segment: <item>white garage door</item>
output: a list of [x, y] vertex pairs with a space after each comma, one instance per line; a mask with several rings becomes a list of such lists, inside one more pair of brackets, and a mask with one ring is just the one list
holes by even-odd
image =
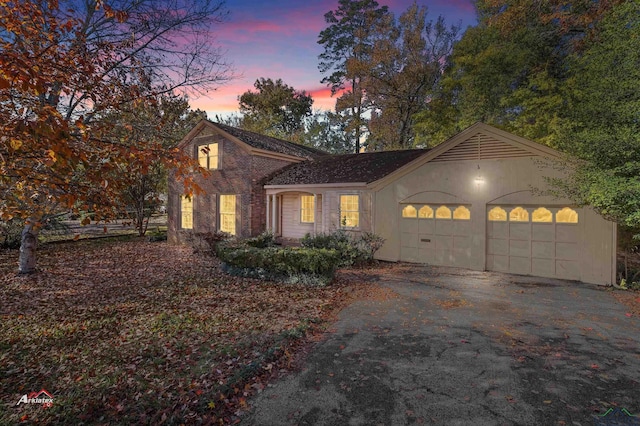
[[400, 206], [401, 212], [400, 224], [401, 232], [401, 260], [403, 261], [446, 266], [469, 267], [470, 249], [470, 207], [463, 205], [430, 205], [424, 204], [414, 205], [406, 204]]
[[487, 253], [486, 266], [488, 270], [530, 275], [571, 279], [580, 279], [579, 260], [579, 223], [581, 210], [567, 207], [549, 206], [542, 207], [510, 206], [499, 206], [488, 206], [487, 221]]

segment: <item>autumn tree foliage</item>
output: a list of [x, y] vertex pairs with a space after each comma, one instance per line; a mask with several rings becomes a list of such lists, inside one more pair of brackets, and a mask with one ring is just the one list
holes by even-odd
[[[207, 118], [206, 113], [201, 110], [191, 110], [187, 97], [165, 94], [148, 100], [147, 102], [127, 104], [100, 119], [101, 127], [109, 129], [108, 136], [112, 139], [119, 140], [121, 144], [135, 146], [154, 143], [169, 152], [176, 147], [182, 138], [200, 121]], [[124, 214], [130, 218], [139, 235], [145, 235], [151, 215], [157, 212], [162, 203], [161, 196], [167, 192], [167, 179], [169, 171], [166, 162], [161, 158], [152, 159], [148, 164], [135, 161], [128, 161], [117, 164], [113, 171], [114, 175], [111, 180], [121, 180], [123, 189], [118, 198], [118, 204], [125, 210]]]
[[97, 219], [107, 218], [114, 213], [124, 183], [114, 171], [124, 163], [137, 163], [142, 169], [160, 158], [168, 166], [176, 167], [177, 178], [184, 178], [189, 188], [188, 176], [198, 167], [191, 159], [183, 158], [177, 150], [168, 150], [154, 140], [131, 144], [114, 137], [100, 119], [126, 105], [139, 105], [158, 95], [176, 90], [207, 90], [229, 76], [218, 52], [210, 49], [204, 37], [211, 25], [222, 18], [220, 4], [204, 1], [190, 4], [172, 0], [148, 1], [132, 0], [110, 1], [71, 1], [40, 0], [28, 2], [0, 1], [0, 219], [22, 218], [25, 222], [21, 251], [20, 272], [35, 271], [35, 244], [39, 226], [47, 215], [61, 209], [81, 209], [94, 211]]

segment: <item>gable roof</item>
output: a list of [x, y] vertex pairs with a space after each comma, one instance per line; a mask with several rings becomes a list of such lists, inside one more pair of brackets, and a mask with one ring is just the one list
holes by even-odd
[[558, 157], [560, 153], [547, 146], [537, 143], [481, 122], [477, 122], [434, 148], [427, 161], [438, 161], [473, 160], [510, 158], [540, 156], [547, 156]]
[[312, 160], [293, 164], [286, 167], [265, 182], [265, 185], [299, 185], [322, 184], [351, 183], [370, 183], [380, 179], [429, 151], [421, 149], [337, 155], [329, 155]]
[[477, 122], [444, 142], [431, 149], [427, 154], [389, 174], [373, 185], [378, 189], [385, 186], [393, 180], [410, 172], [429, 162], [501, 159], [531, 157], [535, 156], [557, 158], [562, 155], [559, 151], [481, 122]]
[[257, 149], [306, 158], [310, 159], [329, 154], [325, 151], [268, 136], [234, 127], [229, 126], [219, 123], [210, 123], [232, 136], [240, 140], [250, 146]]
[[246, 151], [252, 154], [281, 157], [286, 159], [299, 161], [306, 159], [311, 159], [328, 155], [328, 153], [324, 151], [268, 136], [203, 119], [183, 138], [178, 147], [182, 148], [200, 135], [203, 129], [207, 128], [235, 142], [239, 145]]

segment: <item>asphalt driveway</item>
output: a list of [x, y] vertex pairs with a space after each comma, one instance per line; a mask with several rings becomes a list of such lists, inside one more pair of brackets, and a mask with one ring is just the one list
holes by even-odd
[[442, 268], [407, 266], [370, 276], [384, 296], [357, 302], [343, 311], [333, 333], [315, 348], [299, 373], [290, 375], [271, 385], [251, 401], [251, 411], [243, 418], [242, 425], [396, 425], [417, 424], [476, 425], [557, 425], [640, 424], [640, 417], [631, 416], [640, 412], [640, 319], [626, 315], [626, 311], [605, 288], [580, 283]]

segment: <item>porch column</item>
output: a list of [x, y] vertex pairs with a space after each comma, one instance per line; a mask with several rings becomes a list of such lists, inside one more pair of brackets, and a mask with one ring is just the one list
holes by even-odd
[[317, 196], [314, 192], [313, 196], [314, 216], [314, 236], [318, 235], [317, 234], [317, 221], [318, 211], [317, 200]]
[[267, 195], [266, 198], [266, 231], [270, 231], [271, 230], [270, 215], [270, 205], [271, 195]]
[[272, 208], [272, 218], [271, 216], [272, 224], [272, 231], [275, 235], [277, 232], [277, 195], [275, 194], [271, 196], [273, 197], [273, 198], [271, 206]]

